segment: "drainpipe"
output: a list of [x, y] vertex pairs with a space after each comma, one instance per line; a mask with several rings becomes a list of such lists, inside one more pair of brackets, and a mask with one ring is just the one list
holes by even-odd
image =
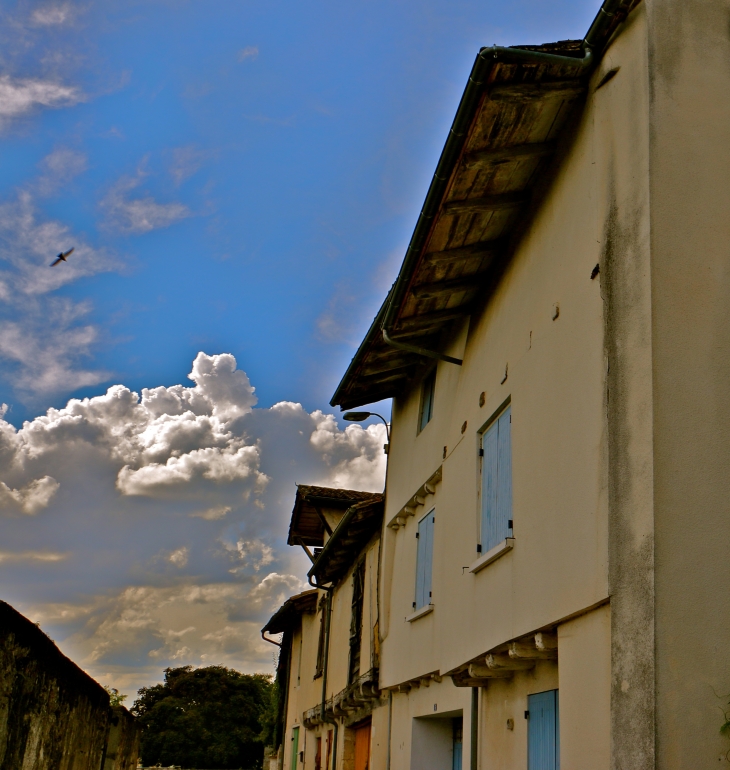
[[470, 770], [478, 770], [478, 733], [479, 725], [478, 712], [480, 688], [472, 687], [471, 712]]
[[400, 272], [391, 292], [391, 296], [381, 328], [384, 342], [393, 348], [462, 366], [463, 360], [423, 348], [394, 340], [392, 334], [397, 318], [398, 310], [409, 287], [408, 283], [437, 215], [451, 175], [461, 155], [467, 132], [478, 109], [486, 80], [495, 61], [553, 64], [569, 67], [588, 72], [598, 60], [594, 52], [600, 44], [600, 40], [621, 6], [623, 0], [605, 0], [584, 38], [582, 46], [582, 56], [574, 57], [510, 47], [494, 46], [481, 49], [477, 56], [420, 214]]
[[392, 721], [392, 712], [393, 694], [392, 690], [389, 690], [388, 721], [388, 736], [387, 755], [386, 770], [390, 770], [391, 766]]

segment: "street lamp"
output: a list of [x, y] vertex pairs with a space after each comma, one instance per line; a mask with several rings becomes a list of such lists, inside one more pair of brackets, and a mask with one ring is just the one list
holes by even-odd
[[389, 454], [390, 430], [390, 426], [383, 416], [379, 414], [366, 411], [348, 411], [343, 414], [343, 420], [351, 422], [361, 422], [371, 417], [377, 417], [382, 420], [385, 425], [388, 442], [384, 446], [384, 453]]

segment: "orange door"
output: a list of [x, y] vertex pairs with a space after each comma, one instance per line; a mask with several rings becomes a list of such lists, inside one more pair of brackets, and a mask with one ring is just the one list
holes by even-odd
[[355, 759], [354, 770], [369, 770], [370, 739], [371, 735], [371, 722], [366, 723], [355, 729]]

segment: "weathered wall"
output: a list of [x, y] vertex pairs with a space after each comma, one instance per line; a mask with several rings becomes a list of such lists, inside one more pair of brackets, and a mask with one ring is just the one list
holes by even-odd
[[139, 753], [140, 731], [135, 722], [134, 718], [127, 709], [121, 706], [112, 708], [109, 720], [109, 726], [102, 770], [135, 770]]
[[104, 763], [104, 770], [127, 770], [136, 765], [138, 734], [132, 718], [125, 709], [110, 710], [108, 695], [102, 687], [61, 653], [52, 641], [35, 625], [4, 602], [0, 602], [0, 770], [99, 770], [106, 752], [114, 761]]
[[730, 4], [725, 0], [647, 0], [651, 72], [651, 245], [655, 518], [656, 662], [656, 766], [664, 770], [726, 766], [730, 742], [718, 734], [730, 691], [730, 598], [724, 588], [730, 581], [730, 410], [727, 387], [730, 382]]

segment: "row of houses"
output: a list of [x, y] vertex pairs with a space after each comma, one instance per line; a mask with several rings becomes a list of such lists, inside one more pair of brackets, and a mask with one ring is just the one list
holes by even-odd
[[727, 604], [730, 528], [730, 9], [724, 0], [606, 0], [584, 40], [521, 48], [485, 47], [477, 56], [399, 275], [331, 401], [345, 411], [393, 399], [384, 494], [299, 485], [287, 541], [310, 557], [309, 590], [290, 598], [268, 622], [262, 634], [279, 645], [279, 726], [272, 767], [288, 770], [515, 770], [637, 770], [725, 766], [730, 746], [720, 732], [730, 683], [730, 612]]

